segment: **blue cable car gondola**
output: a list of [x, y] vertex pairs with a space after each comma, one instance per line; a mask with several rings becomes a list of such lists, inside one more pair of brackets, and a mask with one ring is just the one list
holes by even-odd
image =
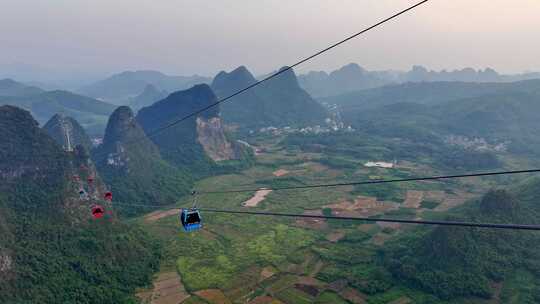
[[201, 228], [202, 226], [202, 219], [200, 213], [196, 208], [189, 209], [183, 208], [180, 215], [180, 220], [185, 231], [188, 232], [195, 231]]

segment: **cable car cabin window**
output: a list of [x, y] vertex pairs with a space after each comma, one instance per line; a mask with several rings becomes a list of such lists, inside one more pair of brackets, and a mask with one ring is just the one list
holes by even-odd
[[194, 213], [188, 214], [187, 215], [186, 223], [188, 224], [195, 224], [200, 222], [200, 218], [197, 212]]

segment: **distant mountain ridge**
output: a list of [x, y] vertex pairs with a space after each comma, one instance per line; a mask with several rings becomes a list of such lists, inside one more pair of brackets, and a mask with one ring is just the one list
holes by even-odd
[[436, 104], [447, 101], [465, 98], [469, 98], [506, 91], [520, 91], [524, 92], [532, 90], [540, 83], [540, 80], [527, 80], [518, 82], [500, 83], [448, 82], [411, 82], [400, 84], [388, 85], [381, 87], [369, 89], [353, 91], [343, 94], [318, 99], [322, 102], [331, 104], [335, 104], [348, 110], [353, 108], [359, 110], [382, 106], [387, 104], [406, 103], [431, 104]]
[[382, 77], [375, 72], [370, 72], [364, 69], [357, 64], [351, 63], [329, 73], [322, 71], [312, 71], [306, 74], [300, 75], [298, 77], [299, 82], [302, 87], [314, 97], [330, 96], [339, 94], [345, 92], [377, 87], [393, 82], [391, 79]]
[[540, 154], [540, 128], [537, 114], [540, 110], [540, 80], [526, 80], [512, 83], [460, 83], [452, 82], [412, 83], [361, 91], [343, 95], [348, 98], [327, 98], [322, 100], [338, 104], [344, 121], [356, 128], [372, 133], [395, 137], [399, 134], [407, 134], [411, 140], [419, 140], [421, 134], [432, 134], [439, 138], [451, 136], [464, 136], [470, 139], [481, 138], [492, 144], [503, 144], [510, 152]]
[[132, 98], [142, 93], [148, 85], [153, 85], [157, 90], [171, 92], [186, 89], [194, 85], [202, 83], [209, 83], [212, 79], [205, 77], [196, 75], [190, 76], [170, 76], [157, 71], [147, 70], [139, 71], [127, 71], [113, 75], [105, 79], [81, 88], [77, 91], [85, 95], [100, 99], [106, 100], [118, 105], [124, 104], [127, 99]]
[[[222, 104], [223, 119], [227, 122], [237, 124], [245, 128], [254, 128], [272, 126], [301, 126], [322, 124], [327, 116], [326, 110], [299, 86], [295, 73], [291, 68], [279, 75], [234, 97], [227, 102]], [[242, 66], [228, 73], [223, 71], [217, 74], [212, 83], [212, 88], [219, 98], [224, 98], [256, 82], [255, 78], [246, 67]]]
[[313, 96], [317, 98], [343, 94], [354, 91], [379, 87], [387, 85], [411, 82], [510, 82], [532, 79], [540, 79], [540, 73], [527, 73], [511, 75], [503, 75], [490, 68], [482, 70], [475, 70], [471, 68], [466, 68], [459, 70], [448, 71], [444, 70], [440, 71], [434, 71], [418, 65], [412, 67], [411, 71], [369, 71], [361, 67], [355, 63], [351, 63], [329, 73], [322, 71], [313, 71], [298, 76], [300, 85]]
[[19, 96], [27, 96], [39, 94], [45, 92], [42, 89], [34, 86], [25, 85], [25, 84], [15, 81], [11, 79], [2, 79], [0, 82], [0, 96], [10, 96], [14, 97]]
[[[20, 83], [10, 81], [10, 92], [20, 92], [15, 96], [0, 96], [0, 105], [14, 105], [29, 110], [39, 123], [45, 124], [51, 117], [58, 113], [62, 113], [75, 119], [91, 133], [100, 133], [103, 129], [108, 116], [114, 109], [114, 105], [85, 96], [80, 95], [67, 91], [60, 90], [46, 91], [29, 87]], [[4, 92], [9, 92], [6, 88]]]

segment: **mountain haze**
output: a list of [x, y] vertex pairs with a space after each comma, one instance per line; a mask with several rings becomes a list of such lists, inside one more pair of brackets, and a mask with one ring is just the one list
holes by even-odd
[[448, 82], [495, 83], [513, 82], [532, 79], [540, 79], [540, 73], [528, 73], [509, 75], [503, 75], [490, 68], [479, 70], [468, 68], [452, 70], [433, 71], [419, 65], [415, 65], [408, 71], [396, 71], [392, 70], [384, 71], [369, 71], [361, 67], [355, 63], [351, 63], [329, 73], [322, 71], [312, 71], [306, 74], [299, 75], [299, 81], [301, 86], [313, 96], [317, 98], [322, 98], [336, 95], [340, 95], [355, 91], [385, 86], [411, 82], [421, 83], [424, 82]]
[[0, 96], [25, 96], [36, 95], [45, 91], [37, 87], [31, 86], [26, 85], [15, 81], [11, 79], [2, 79], [0, 82]]
[[0, 96], [0, 105], [7, 104], [17, 106], [29, 110], [40, 124], [44, 124], [53, 116], [58, 113], [63, 113], [67, 116], [73, 117], [85, 127], [89, 133], [98, 133], [103, 130], [108, 115], [114, 110], [114, 106], [110, 104], [88, 97], [80, 95], [67, 91], [56, 90], [44, 92], [34, 95], [12, 97]]
[[301, 86], [314, 97], [319, 97], [336, 95], [345, 92], [370, 88], [379, 87], [392, 82], [388, 77], [384, 78], [380, 78], [377, 72], [370, 72], [364, 69], [357, 64], [351, 63], [329, 73], [322, 71], [314, 71], [298, 76], [298, 79]]
[[143, 107], [149, 106], [158, 101], [167, 97], [168, 93], [165, 91], [161, 91], [157, 89], [154, 85], [148, 84], [140, 94], [129, 100], [129, 106], [136, 111]]
[[147, 85], [153, 85], [156, 89], [170, 92], [179, 90], [186, 89], [196, 84], [203, 83], [208, 83], [210, 79], [200, 76], [169, 76], [157, 71], [145, 70], [140, 71], [128, 71], [113, 75], [105, 79], [84, 87], [79, 90], [82, 94], [96, 98], [107, 100], [118, 105], [124, 103], [128, 98], [132, 98], [142, 93]]

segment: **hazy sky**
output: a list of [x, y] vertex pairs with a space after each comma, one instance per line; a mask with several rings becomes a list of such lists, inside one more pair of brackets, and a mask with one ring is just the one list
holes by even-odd
[[[0, 64], [23, 62], [60, 70], [73, 69], [112, 72], [128, 69], [156, 69], [173, 74], [200, 74], [213, 76], [217, 71], [245, 65], [256, 73], [264, 73], [290, 63], [398, 11], [415, 2], [406, 0], [112, 0], [0, 0]], [[451, 69], [469, 66], [476, 68], [492, 67], [503, 72], [521, 72], [527, 70], [540, 70], [540, 0], [432, 0], [420, 8], [358, 39], [324, 55], [305, 66], [300, 70], [333, 69], [350, 62], [356, 62], [369, 69], [408, 69], [415, 64], [421, 64], [433, 69]]]

